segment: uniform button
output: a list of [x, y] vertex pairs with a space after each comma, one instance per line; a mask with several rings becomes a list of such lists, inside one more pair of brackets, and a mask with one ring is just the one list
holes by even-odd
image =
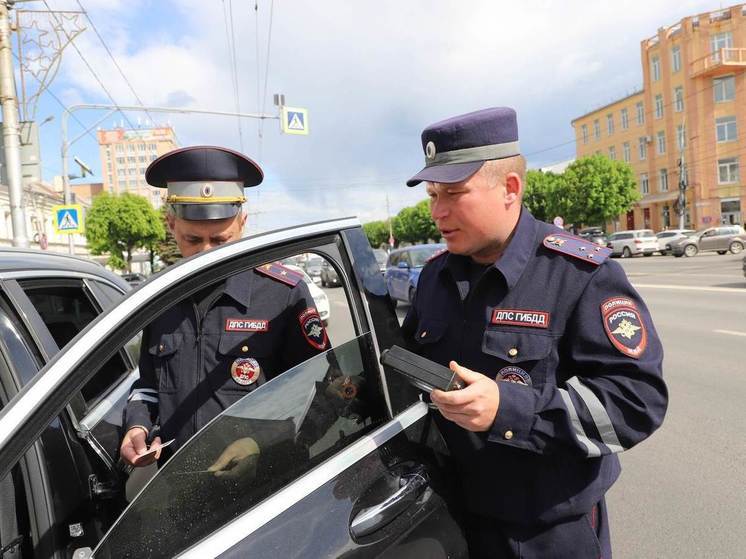
[[518, 355], [518, 351], [517, 348], [510, 348], [508, 351], [509, 356], [511, 357], [515, 357]]
[[507, 440], [511, 440], [513, 438], [513, 434], [512, 430], [507, 430], [504, 434], [504, 438]]
[[249, 349], [248, 346], [245, 345], [241, 347], [241, 351], [245, 353], [246, 351], [247, 353]]
[[427, 336], [427, 331], [423, 331], [421, 334], [421, 338], [423, 338]]
[[162, 352], [166, 349], [165, 348], [164, 344], [160, 344], [159, 347], [159, 351]]

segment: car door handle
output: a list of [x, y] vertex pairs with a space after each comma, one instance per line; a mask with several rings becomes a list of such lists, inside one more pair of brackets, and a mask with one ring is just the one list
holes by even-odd
[[399, 482], [400, 486], [397, 491], [379, 503], [361, 510], [356, 514], [351, 523], [350, 530], [353, 537], [358, 538], [374, 532], [391, 522], [400, 514], [415, 502], [428, 485], [429, 480], [423, 468], [410, 473], [402, 474]]

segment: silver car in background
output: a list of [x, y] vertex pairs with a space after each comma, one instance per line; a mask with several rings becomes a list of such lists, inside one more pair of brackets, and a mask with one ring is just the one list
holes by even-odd
[[668, 229], [655, 234], [658, 241], [658, 250], [662, 256], [671, 253], [671, 244], [695, 233], [695, 230], [687, 229]]
[[650, 256], [659, 250], [658, 241], [653, 231], [649, 229], [642, 229], [640, 230], [630, 230], [613, 233], [608, 237], [606, 246], [612, 250], [611, 256], [629, 257], [641, 254], [645, 256]]
[[742, 226], [736, 225], [725, 225], [727, 226], [713, 227], [701, 230], [693, 234], [678, 241], [671, 243], [672, 254], [677, 257], [685, 256], [690, 257], [694, 256], [699, 252], [714, 251], [721, 255], [731, 252], [733, 254], [738, 254], [743, 251], [746, 241], [746, 232]]

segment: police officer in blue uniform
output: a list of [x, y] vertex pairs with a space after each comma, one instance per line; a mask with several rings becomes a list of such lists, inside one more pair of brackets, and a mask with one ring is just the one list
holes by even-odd
[[498, 557], [598, 559], [611, 557], [608, 519], [604, 495], [620, 474], [618, 454], [645, 439], [662, 423], [667, 405], [667, 390], [662, 378], [663, 351], [647, 307], [616, 262], [609, 260], [609, 250], [573, 236], [556, 227], [536, 220], [522, 205], [526, 162], [520, 154], [515, 111], [509, 108], [492, 108], [451, 118], [427, 127], [421, 135], [426, 167], [406, 183], [411, 187], [425, 180], [433, 218], [447, 245], [447, 250], [431, 259], [421, 273], [415, 300], [402, 326], [406, 337], [416, 352], [456, 371], [468, 385], [460, 391], [431, 393], [436, 420], [455, 461], [463, 504], [463, 525], [472, 557]]
[[[222, 411], [262, 384], [295, 365], [330, 348], [327, 335], [309, 291], [300, 274], [279, 264], [271, 263], [229, 277], [176, 304], [154, 320], [143, 332], [139, 364], [140, 378], [132, 387], [125, 412], [125, 433], [120, 450], [123, 461], [134, 466], [145, 466], [157, 459], [164, 460]], [[221, 244], [240, 239], [246, 222], [244, 188], [260, 184], [264, 176], [258, 165], [244, 155], [225, 148], [198, 146], [174, 150], [155, 160], [147, 169], [146, 180], [151, 185], [167, 189], [168, 225], [183, 256], [187, 257]], [[263, 442], [249, 438], [239, 440], [216, 460], [214, 470], [218, 474], [242, 472], [242, 464], [254, 464]], [[160, 442], [172, 439], [175, 443], [159, 452]]]

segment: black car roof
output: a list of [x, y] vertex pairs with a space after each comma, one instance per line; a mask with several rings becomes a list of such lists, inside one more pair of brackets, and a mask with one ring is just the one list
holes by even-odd
[[38, 270], [83, 273], [99, 276], [127, 289], [129, 285], [117, 275], [95, 262], [84, 258], [64, 254], [32, 249], [0, 247], [0, 273]]

